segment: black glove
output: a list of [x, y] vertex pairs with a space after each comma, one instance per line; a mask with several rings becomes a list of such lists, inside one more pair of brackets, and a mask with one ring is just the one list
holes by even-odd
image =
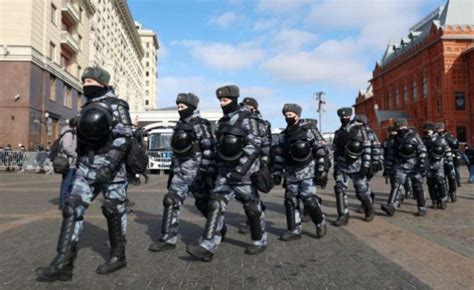
[[328, 175], [326, 171], [321, 171], [323, 172], [318, 172], [318, 174], [316, 174], [314, 181], [315, 181], [315, 185], [319, 186], [324, 189], [326, 187], [328, 180]]
[[232, 182], [241, 182], [243, 177], [243, 175], [235, 171], [233, 171], [229, 176], [229, 181]]
[[388, 169], [384, 169], [383, 173], [383, 177], [390, 177], [391, 173], [392, 172]]
[[448, 163], [446, 166], [448, 172], [450, 172], [454, 170], [454, 165], [452, 163]]
[[374, 173], [378, 172], [382, 169], [382, 165], [378, 162], [372, 164], [372, 168], [371, 168]]
[[280, 185], [282, 181], [282, 174], [280, 173], [274, 173], [273, 176], [274, 185]]
[[360, 171], [358, 172], [363, 176], [367, 176], [369, 172], [369, 168], [367, 167], [361, 167]]
[[113, 181], [114, 175], [112, 169], [108, 166], [104, 166], [100, 168], [99, 168], [96, 173], [95, 182], [93, 183], [100, 185], [109, 183]]
[[216, 176], [214, 174], [208, 173], [203, 173], [202, 180], [203, 185], [208, 189], [213, 189], [215, 185]]
[[426, 167], [424, 165], [420, 165], [419, 167], [419, 171], [422, 177], [426, 177]]

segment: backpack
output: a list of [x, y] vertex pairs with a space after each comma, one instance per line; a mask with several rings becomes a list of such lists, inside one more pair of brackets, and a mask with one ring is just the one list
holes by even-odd
[[148, 165], [149, 160], [146, 148], [143, 144], [143, 133], [141, 130], [137, 130], [134, 134], [132, 141], [131, 147], [126, 159], [126, 166], [127, 172], [130, 176], [134, 176], [138, 174], [142, 174], [146, 172]]
[[66, 173], [69, 169], [69, 161], [67, 157], [68, 156], [64, 156], [63, 151], [63, 146], [61, 140], [63, 136], [67, 133], [73, 133], [74, 135], [75, 130], [67, 130], [59, 136], [53, 143], [51, 147], [50, 152], [47, 157], [52, 161], [53, 165], [53, 170], [57, 173], [62, 174]]

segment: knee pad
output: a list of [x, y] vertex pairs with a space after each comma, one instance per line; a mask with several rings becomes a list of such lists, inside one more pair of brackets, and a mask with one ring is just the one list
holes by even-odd
[[356, 195], [360, 198], [362, 196], [366, 196], [368, 192], [368, 188], [366, 184], [364, 183], [356, 183], [355, 185], [354, 183], [355, 192], [356, 190]]
[[314, 208], [318, 206], [319, 205], [316, 196], [312, 195], [311, 196], [307, 196], [302, 199], [304, 206], [310, 208]]
[[103, 214], [105, 217], [109, 217], [120, 214], [119, 211], [118, 206], [122, 204], [123, 204], [123, 202], [118, 200], [112, 199], [105, 199], [102, 205], [102, 210]]
[[169, 192], [164, 196], [163, 201], [163, 206], [166, 207], [171, 207], [176, 206], [180, 204], [181, 200], [177, 194], [173, 192]]
[[65, 202], [65, 205], [62, 211], [63, 218], [67, 219], [71, 217], [72, 216], [76, 216], [76, 220], [77, 218], [77, 214], [76, 210], [79, 206], [83, 206], [85, 208], [89, 207], [88, 206], [88, 205], [82, 201], [82, 199], [78, 196], [75, 195], [68, 197]]
[[286, 201], [287, 199], [291, 200], [293, 199], [296, 198], [296, 194], [292, 192], [288, 191], [287, 192], [286, 190], [285, 195], [284, 197]]
[[244, 204], [244, 209], [246, 213], [249, 218], [256, 217], [260, 217], [261, 215], [261, 211], [258, 207], [257, 203], [255, 202], [249, 202]]
[[342, 185], [338, 182], [336, 182], [336, 185], [334, 187], [334, 191], [336, 195], [339, 194], [344, 194], [344, 187], [342, 187]]
[[415, 194], [419, 194], [423, 192], [423, 188], [422, 184], [420, 184], [416, 183], [418, 184], [413, 184], [413, 190]]

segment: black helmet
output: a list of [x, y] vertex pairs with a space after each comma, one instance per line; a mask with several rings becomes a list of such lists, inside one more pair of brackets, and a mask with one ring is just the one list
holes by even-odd
[[243, 143], [240, 137], [228, 134], [224, 134], [220, 139], [217, 147], [217, 151], [219, 156], [222, 160], [226, 162], [230, 162], [238, 160], [243, 153]]
[[402, 143], [400, 147], [399, 148], [399, 153], [401, 157], [406, 158], [412, 158], [415, 156], [416, 150], [416, 145], [415, 145], [411, 143]]
[[304, 163], [308, 161], [310, 159], [311, 155], [311, 149], [307, 141], [303, 140], [298, 140], [294, 142], [293, 142], [290, 147], [290, 156], [292, 160], [298, 163]]
[[181, 156], [185, 155], [191, 151], [193, 144], [193, 138], [190, 132], [182, 130], [179, 130], [174, 132], [171, 138], [171, 143], [170, 143], [172, 150], [176, 155]]
[[356, 160], [357, 159], [362, 155], [363, 149], [364, 146], [362, 141], [357, 139], [352, 139], [346, 144], [345, 148], [345, 152], [347, 157], [352, 160]]
[[93, 103], [86, 106], [82, 111], [80, 115], [77, 128], [78, 132], [78, 137], [83, 141], [90, 143], [102, 143], [107, 141], [110, 132], [112, 128], [113, 119], [110, 110], [103, 105], [99, 103]]

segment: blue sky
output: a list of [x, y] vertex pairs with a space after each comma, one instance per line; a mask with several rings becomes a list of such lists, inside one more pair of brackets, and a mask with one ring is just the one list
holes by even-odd
[[263, 115], [271, 121], [274, 127], [284, 127], [285, 123], [281, 111], [283, 104], [289, 102], [299, 103], [303, 108], [303, 117], [317, 117], [313, 93], [317, 91], [325, 91], [327, 100], [326, 111], [323, 116], [323, 131], [335, 130], [339, 124], [336, 114], [337, 107], [353, 105], [359, 90], [367, 87], [376, 61], [380, 59], [390, 39], [404, 37], [408, 34], [409, 28], [438, 6], [445, 4], [445, 0], [323, 0], [319, 1], [293, 0], [258, 0], [254, 1], [236, 0], [209, 1], [205, 0], [129, 0], [128, 4], [135, 20], [141, 22], [145, 28], [153, 29], [158, 35], [160, 46], [158, 57], [158, 107], [173, 106], [178, 92], [192, 92], [200, 96], [200, 109], [219, 109], [214, 89], [226, 84], [237, 84], [241, 90], [241, 97], [252, 96], [258, 100]]

